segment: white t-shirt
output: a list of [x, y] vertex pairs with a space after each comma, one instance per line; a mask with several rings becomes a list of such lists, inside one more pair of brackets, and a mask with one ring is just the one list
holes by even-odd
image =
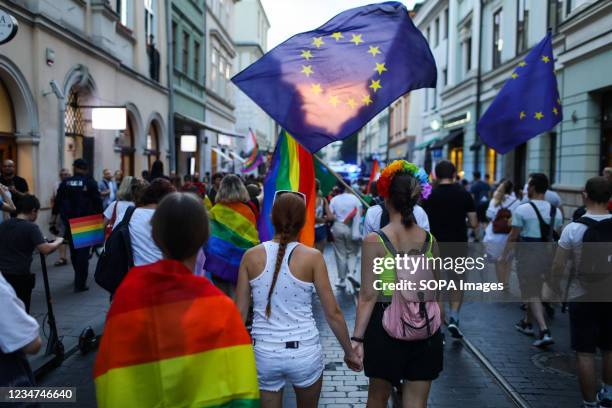
[[[382, 207], [379, 205], [374, 205], [368, 209], [365, 216], [363, 236], [367, 236], [371, 232], [379, 230], [383, 211]], [[415, 205], [413, 212], [417, 225], [427, 231], [430, 231], [429, 221], [426, 213], [423, 208], [418, 205]]]
[[134, 212], [130, 220], [129, 227], [130, 236], [135, 266], [139, 266], [154, 263], [162, 259], [163, 256], [161, 251], [154, 242], [152, 236], [152, 231], [151, 220], [155, 210], [146, 208], [137, 208]]
[[505, 208], [513, 212], [521, 203], [514, 194], [509, 195], [505, 195], [503, 202], [499, 205], [495, 205], [493, 200], [490, 201], [486, 212], [486, 216], [490, 221], [496, 218], [497, 213], [501, 208]]
[[128, 201], [114, 201], [105, 209], [103, 214], [105, 219], [110, 220], [112, 216], [116, 203], [117, 205], [116, 218], [113, 225], [113, 229], [121, 222], [125, 214], [126, 210], [130, 207], [136, 205], [132, 202]]
[[39, 325], [35, 319], [26, 313], [24, 305], [22, 301], [18, 299], [14, 290], [0, 273], [0, 350], [4, 353], [8, 354], [18, 350], [24, 347], [36, 339], [39, 334]]
[[[588, 228], [586, 225], [576, 222], [570, 222], [563, 230], [558, 243], [561, 248], [568, 250], [576, 249], [582, 245], [583, 236]], [[587, 212], [584, 216], [592, 219], [598, 222], [612, 217], [612, 214], [595, 215]]]
[[330, 202], [330, 208], [332, 212], [335, 216], [338, 221], [343, 222], [348, 216], [355, 208], [360, 211], [362, 207], [360, 200], [352, 194], [346, 193], [342, 193], [332, 198]]
[[[521, 228], [520, 235], [521, 237], [532, 238], [541, 238], [541, 234], [539, 220], [536, 213], [533, 208], [529, 203], [523, 203], [516, 208], [513, 212], [512, 222], [512, 226], [515, 227]], [[550, 217], [551, 205], [548, 201], [542, 200], [531, 200], [538, 209], [542, 218], [545, 223], [550, 225]], [[553, 226], [555, 230], [559, 228], [563, 224], [562, 213], [557, 207]]]

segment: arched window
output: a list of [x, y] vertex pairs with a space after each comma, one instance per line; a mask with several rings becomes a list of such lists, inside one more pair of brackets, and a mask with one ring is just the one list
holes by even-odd
[[64, 167], [71, 168], [75, 159], [83, 157], [84, 124], [83, 113], [79, 105], [79, 94], [74, 88], [69, 95], [64, 117], [65, 127], [65, 144]]
[[121, 160], [121, 169], [125, 177], [126, 176], [134, 176], [134, 154], [135, 150], [134, 143], [134, 131], [133, 122], [130, 114], [128, 112], [126, 127], [126, 129], [120, 132], [118, 143], [120, 148]]
[[12, 101], [6, 87], [2, 81], [0, 81], [0, 163], [6, 159], [16, 160], [16, 151], [17, 147], [15, 137], [15, 119]]
[[145, 153], [147, 157], [148, 169], [150, 170], [153, 162], [158, 159], [160, 155], [159, 150], [159, 135], [158, 126], [156, 122], [151, 122], [146, 137], [146, 148]]

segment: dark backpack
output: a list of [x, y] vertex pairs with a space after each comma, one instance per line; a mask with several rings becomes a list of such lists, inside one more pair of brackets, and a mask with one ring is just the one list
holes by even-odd
[[588, 282], [596, 282], [612, 276], [612, 218], [597, 221], [591, 218], [584, 216], [575, 221], [587, 226], [582, 242], [580, 267], [578, 270], [578, 274], [581, 280]]
[[537, 207], [532, 201], [527, 202], [532, 206], [537, 216], [539, 222], [542, 242], [555, 242], [559, 240], [559, 235], [554, 228], [554, 224], [556, 215], [556, 207], [550, 204], [550, 223], [548, 224], [545, 222], [539, 211]]
[[492, 229], [494, 233], [501, 233], [506, 234], [510, 233], [512, 228], [511, 224], [512, 212], [508, 209], [517, 200], [515, 200], [509, 204], [508, 207], [502, 207], [498, 210], [492, 223]]
[[104, 250], [98, 260], [94, 276], [97, 284], [112, 294], [114, 293], [126, 275], [130, 268], [134, 266], [133, 256], [129, 231], [129, 222], [136, 208], [132, 206], [127, 209], [122, 220], [114, 229], [104, 245]]

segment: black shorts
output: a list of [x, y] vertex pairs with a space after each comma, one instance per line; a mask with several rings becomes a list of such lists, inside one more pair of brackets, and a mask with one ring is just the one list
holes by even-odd
[[569, 305], [571, 341], [571, 348], [577, 352], [590, 353], [595, 353], [597, 348], [603, 351], [612, 351], [612, 303], [604, 302], [571, 302]]
[[389, 336], [383, 327], [382, 320], [384, 309], [383, 303], [377, 302], [374, 307], [364, 338], [364, 367], [365, 375], [369, 378], [379, 378], [390, 382], [394, 385], [400, 385], [402, 380], [413, 381], [433, 381], [438, 377], [443, 368], [443, 341], [440, 329], [431, 337], [425, 340], [409, 341], [398, 340]]

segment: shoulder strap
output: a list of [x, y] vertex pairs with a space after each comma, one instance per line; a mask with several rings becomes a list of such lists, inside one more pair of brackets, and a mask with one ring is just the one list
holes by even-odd
[[584, 225], [588, 227], [592, 227], [598, 224], [599, 222], [589, 217], [583, 216], [573, 222], [576, 222]]
[[397, 251], [391, 242], [386, 234], [381, 230], [376, 230], [378, 231], [373, 231], [381, 238], [383, 242], [383, 246], [393, 255], [395, 256], [397, 253]]
[[518, 199], [514, 199], [512, 202], [505, 207], [502, 206], [504, 205], [500, 205], [501, 208], [509, 209]]
[[132, 216], [136, 209], [136, 207], [135, 206], [131, 206], [126, 209], [126, 210], [123, 218], [121, 222], [122, 223], [129, 224], [130, 221]]
[[534, 210], [537, 216], [540, 226], [541, 238], [543, 239], [547, 238], [543, 232], [543, 227], [548, 225], [544, 220], [541, 215], [537, 207], [532, 201], [528, 201], [528, 202]]

